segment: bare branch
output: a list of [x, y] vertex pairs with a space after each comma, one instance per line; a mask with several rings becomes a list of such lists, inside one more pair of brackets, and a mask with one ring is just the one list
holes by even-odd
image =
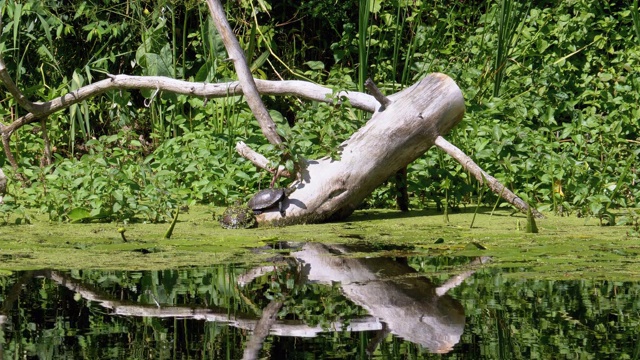
[[[276, 174], [276, 169], [270, 168], [269, 165], [269, 160], [264, 156], [256, 152], [243, 142], [239, 141], [236, 145], [236, 150], [240, 155], [244, 157], [258, 167], [266, 170], [273, 174]], [[279, 166], [277, 170], [277, 176], [291, 177], [291, 173], [284, 168], [284, 166]]]
[[[529, 205], [493, 177], [480, 168], [473, 160], [458, 148], [446, 140], [442, 136], [438, 136], [435, 141], [435, 145], [447, 153], [457, 161], [477, 179], [480, 183], [484, 184], [485, 182], [482, 178], [486, 179], [487, 185], [495, 194], [497, 194], [524, 213], [528, 213]], [[531, 210], [533, 215], [537, 218], [544, 218], [544, 215], [533, 208]]]
[[43, 141], [44, 148], [43, 153], [43, 157], [41, 163], [43, 165], [48, 166], [52, 164], [52, 149], [50, 141], [48, 135], [47, 122], [47, 118], [41, 118], [41, 129]]
[[[17, 169], [17, 163], [10, 149], [10, 136], [18, 129], [23, 126], [40, 120], [51, 114], [111, 90], [134, 89], [149, 89], [207, 98], [214, 98], [243, 95], [243, 88], [238, 81], [214, 84], [198, 83], [158, 76], [143, 76], [115, 75], [107, 74], [108, 78], [83, 87], [47, 102], [33, 103], [27, 101], [35, 112], [31, 112], [19, 118], [8, 125], [0, 124], [0, 133], [6, 156], [13, 168]], [[330, 88], [304, 81], [297, 80], [283, 81], [274, 81], [254, 79], [257, 88], [260, 93], [268, 95], [291, 95], [309, 100], [330, 103], [334, 103], [336, 99], [346, 98], [353, 107], [369, 112], [374, 112], [380, 105], [372, 96], [364, 93], [345, 91], [335, 92]], [[289, 177], [285, 172], [280, 175]]]
[[0, 134], [4, 151], [7, 158], [7, 159], [11, 165], [14, 170], [17, 170], [18, 166], [17, 162], [10, 149], [10, 137], [11, 133], [10, 132], [6, 132], [4, 131], [8, 128], [0, 123]]
[[[41, 111], [40, 109], [41, 103], [34, 103], [28, 100], [22, 93], [14, 82], [7, 70], [6, 65], [2, 56], [2, 52], [0, 52], [0, 80], [11, 94], [15, 98], [17, 103], [23, 108], [29, 112], [37, 112]], [[0, 29], [2, 24], [1, 19], [0, 20]]]
[[229, 56], [233, 62], [240, 82], [243, 86], [247, 102], [258, 122], [265, 136], [271, 144], [282, 146], [283, 140], [276, 130], [276, 125], [262, 101], [260, 95], [253, 78], [244, 53], [227, 20], [222, 6], [219, 0], [207, 0], [211, 15], [213, 19], [217, 29], [221, 36], [224, 44]]
[[[39, 112], [30, 113], [18, 119], [11, 124], [6, 126], [2, 133], [9, 135], [18, 128], [75, 104], [111, 90], [128, 89], [158, 89], [180, 94], [210, 98], [225, 97], [243, 94], [243, 89], [239, 82], [232, 82], [212, 84], [190, 82], [166, 77], [154, 76], [109, 75], [109, 78], [82, 87], [74, 91], [52, 100], [38, 104], [38, 109], [43, 109]], [[272, 81], [255, 79], [258, 91], [268, 95], [292, 95], [311, 100], [331, 103], [333, 99], [333, 90], [329, 88], [299, 80], [283, 81]], [[379, 104], [372, 96], [363, 93], [342, 91], [336, 94], [337, 97], [346, 97], [352, 106], [372, 113]]]

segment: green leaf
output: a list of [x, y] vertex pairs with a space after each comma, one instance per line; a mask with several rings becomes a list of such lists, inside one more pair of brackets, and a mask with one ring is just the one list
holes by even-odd
[[310, 69], [315, 70], [324, 70], [325, 67], [323, 62], [319, 61], [308, 61], [303, 64], [307, 65]]
[[71, 222], [78, 222], [86, 220], [91, 218], [91, 213], [88, 209], [80, 207], [79, 207], [72, 209], [67, 215]]
[[113, 190], [113, 195], [114, 199], [115, 199], [120, 202], [123, 200], [123, 194], [122, 190], [115, 190], [114, 192]]

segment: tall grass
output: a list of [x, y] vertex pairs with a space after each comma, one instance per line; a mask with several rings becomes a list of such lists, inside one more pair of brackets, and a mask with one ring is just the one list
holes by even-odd
[[511, 0], [501, 0], [500, 7], [498, 14], [498, 22], [497, 45], [493, 65], [494, 81], [493, 94], [494, 98], [499, 96], [501, 86], [504, 79], [506, 64], [513, 51], [519, 30], [523, 24], [524, 18], [528, 12], [532, 2], [519, 4], [515, 3]]
[[638, 0], [634, 0], [631, 10], [634, 28], [636, 35], [636, 40], [639, 44], [640, 42], [640, 19], [639, 8], [639, 4]]
[[371, 5], [371, 0], [359, 0], [358, 47], [358, 57], [359, 61], [358, 74], [358, 88], [360, 92], [364, 92], [364, 83], [367, 78], [368, 56], [368, 32], [369, 20]]
[[[359, 63], [358, 70], [358, 81], [357, 85], [360, 92], [365, 92], [364, 84], [368, 76], [367, 67], [368, 69], [368, 54], [369, 56], [368, 35], [369, 19], [372, 0], [359, 0], [358, 35], [358, 59]], [[360, 109], [357, 113], [360, 123], [364, 122], [365, 115]]]

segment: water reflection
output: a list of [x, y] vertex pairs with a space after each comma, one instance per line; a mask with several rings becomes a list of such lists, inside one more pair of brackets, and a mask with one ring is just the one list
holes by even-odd
[[0, 359], [19, 358], [59, 359], [186, 358], [213, 359], [266, 358], [276, 359], [315, 358], [503, 358], [516, 357], [529, 358], [584, 357], [591, 358], [616, 357], [637, 358], [640, 353], [638, 338], [640, 318], [639, 284], [598, 281], [524, 281], [506, 277], [498, 270], [482, 268], [483, 259], [416, 256], [408, 257], [348, 257], [351, 247], [304, 244], [267, 267], [249, 269], [231, 265], [200, 269], [135, 272], [75, 271], [39, 271], [18, 273], [0, 278]]
[[[459, 341], [464, 329], [464, 310], [459, 302], [445, 294], [449, 289], [457, 285], [474, 272], [470, 271], [455, 277], [438, 287], [427, 278], [414, 276], [418, 272], [407, 264], [390, 258], [348, 258], [349, 250], [346, 246], [327, 245], [316, 243], [309, 243], [291, 255], [301, 264], [305, 276], [309, 281], [327, 284], [338, 281], [344, 295], [354, 303], [364, 308], [375, 320], [370, 329], [378, 330], [375, 340], [382, 341], [389, 332], [414, 343], [418, 344], [435, 353], [447, 353]], [[367, 348], [369, 354], [373, 354], [377, 344], [374, 340]], [[486, 259], [478, 259], [473, 263], [480, 263]]]

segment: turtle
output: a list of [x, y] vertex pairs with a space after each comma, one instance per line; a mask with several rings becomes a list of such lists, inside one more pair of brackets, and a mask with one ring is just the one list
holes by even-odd
[[248, 207], [252, 209], [255, 215], [261, 214], [264, 210], [273, 207], [278, 206], [280, 213], [284, 218], [285, 214], [285, 211], [283, 207], [283, 201], [286, 197], [288, 195], [286, 190], [283, 188], [270, 188], [259, 191], [251, 198], [247, 204]]
[[233, 229], [250, 228], [256, 226], [256, 221], [253, 210], [246, 206], [237, 204], [224, 209], [226, 210], [217, 218], [223, 228], [228, 229]]

